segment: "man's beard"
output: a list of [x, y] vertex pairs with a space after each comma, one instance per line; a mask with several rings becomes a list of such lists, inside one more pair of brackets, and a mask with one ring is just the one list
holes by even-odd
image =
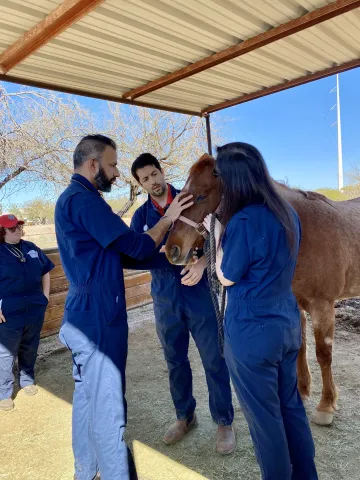
[[112, 185], [115, 179], [115, 176], [111, 179], [108, 178], [103, 168], [100, 165], [99, 170], [99, 172], [95, 175], [94, 181], [98, 190], [102, 192], [110, 192], [112, 187]]
[[166, 189], [166, 185], [163, 185], [159, 184], [158, 187], [161, 187], [156, 191], [152, 190], [152, 192], [151, 192], [153, 196], [157, 196], [160, 197], [165, 193]]

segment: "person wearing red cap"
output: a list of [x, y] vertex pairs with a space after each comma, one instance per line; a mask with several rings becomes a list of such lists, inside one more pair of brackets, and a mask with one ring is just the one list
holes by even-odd
[[22, 390], [29, 395], [33, 395], [37, 393], [34, 377], [34, 369], [43, 321], [49, 298], [50, 286], [50, 271], [54, 268], [53, 264], [39, 248], [31, 242], [22, 240], [24, 222], [18, 219], [12, 214], [0, 215], [0, 410], [11, 410], [14, 406], [12, 398], [14, 382], [13, 369], [16, 357], [18, 361], [19, 383]]

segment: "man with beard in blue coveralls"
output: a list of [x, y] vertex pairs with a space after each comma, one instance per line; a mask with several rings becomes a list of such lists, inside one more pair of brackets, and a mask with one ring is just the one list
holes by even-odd
[[72, 352], [75, 387], [73, 402], [73, 449], [75, 460], [75, 480], [91, 480], [101, 475], [102, 480], [128, 480], [136, 477], [136, 473], [123, 437], [126, 423], [125, 380], [125, 369], [127, 353], [128, 332], [122, 260], [121, 254], [140, 260], [149, 256], [162, 240], [182, 211], [192, 205], [189, 196], [178, 197], [161, 221], [143, 235], [129, 229], [102, 198], [99, 191], [108, 192], [118, 176], [116, 146], [112, 140], [101, 135], [92, 135], [83, 138], [76, 148], [73, 156], [75, 173], [70, 184], [58, 199], [55, 212], [56, 232], [60, 254], [65, 273], [70, 285], [60, 335], [61, 342]]
[[[147, 264], [152, 274], [152, 293], [157, 332], [162, 346], [169, 373], [170, 390], [176, 411], [177, 420], [165, 433], [164, 442], [169, 445], [176, 443], [196, 424], [195, 408], [196, 404], [192, 391], [192, 373], [188, 357], [189, 339], [191, 334], [199, 351], [205, 371], [209, 394], [209, 403], [211, 415], [218, 427], [216, 445], [217, 452], [224, 455], [232, 453], [235, 448], [235, 438], [232, 426], [234, 413], [232, 403], [229, 373], [224, 360], [221, 355], [218, 343], [218, 329], [216, 316], [205, 273], [206, 261], [204, 256], [197, 263], [184, 269], [170, 264], [163, 253], [158, 252]], [[158, 160], [149, 153], [144, 153], [135, 160], [132, 166], [132, 175], [149, 195], [147, 202], [136, 211], [132, 219], [131, 228], [140, 233], [152, 228], [167, 212], [179, 192], [172, 186], [166, 184], [163, 171]]]

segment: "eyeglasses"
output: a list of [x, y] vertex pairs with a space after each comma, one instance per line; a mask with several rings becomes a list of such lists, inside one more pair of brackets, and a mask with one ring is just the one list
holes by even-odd
[[21, 231], [23, 230], [23, 226], [21, 225], [16, 225], [15, 227], [7, 228], [5, 229], [7, 230], [11, 232], [11, 233], [15, 233], [17, 230]]

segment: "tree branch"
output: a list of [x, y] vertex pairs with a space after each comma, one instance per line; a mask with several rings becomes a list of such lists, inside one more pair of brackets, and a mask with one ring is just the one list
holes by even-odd
[[24, 171], [26, 170], [26, 167], [22, 166], [20, 167], [19, 167], [14, 171], [10, 174], [5, 177], [1, 182], [0, 180], [0, 189], [2, 188], [9, 182], [15, 178], [19, 175]]

